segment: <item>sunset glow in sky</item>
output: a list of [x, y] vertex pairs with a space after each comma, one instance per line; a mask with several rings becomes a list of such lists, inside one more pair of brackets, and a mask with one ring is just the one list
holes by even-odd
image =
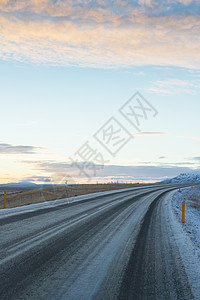
[[[43, 183], [56, 182], [94, 182], [123, 181], [150, 182], [177, 175], [182, 172], [200, 169], [200, 135], [199, 131], [200, 91], [200, 2], [195, 0], [159, 1], [154, 0], [124, 1], [119, 0], [115, 1], [100, 0], [96, 1], [26, 0], [1, 0], [0, 5], [0, 55], [1, 89], [0, 124], [1, 128], [0, 145], [0, 183], [24, 181]], [[138, 129], [122, 115], [121, 109], [137, 91], [144, 97], [147, 109], [146, 115], [140, 115]], [[122, 129], [118, 132], [113, 147], [123, 146], [113, 155], [108, 147], [109, 141], [105, 139], [103, 145], [98, 141], [101, 131], [110, 119]], [[89, 145], [90, 151], [85, 161], [80, 154], [83, 145]], [[122, 135], [117, 143], [118, 133]]]

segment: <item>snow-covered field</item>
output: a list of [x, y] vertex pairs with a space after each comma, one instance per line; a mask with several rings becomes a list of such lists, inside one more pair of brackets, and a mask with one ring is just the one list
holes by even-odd
[[[177, 218], [182, 225], [187, 235], [191, 240], [195, 248], [196, 252], [196, 253], [200, 258], [200, 185], [192, 187], [186, 188], [181, 189], [181, 192], [176, 192], [173, 197], [173, 208], [175, 212]], [[185, 223], [182, 223], [182, 204], [184, 200], [185, 202]]]

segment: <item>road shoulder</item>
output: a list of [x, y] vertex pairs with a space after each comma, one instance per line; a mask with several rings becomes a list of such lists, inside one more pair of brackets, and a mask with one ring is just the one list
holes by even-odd
[[186, 230], [186, 227], [181, 222], [181, 217], [174, 208], [174, 196], [176, 192], [174, 191], [169, 193], [165, 200], [165, 204], [168, 209], [166, 211], [170, 213], [168, 217], [170, 226], [174, 236], [176, 237], [176, 243], [179, 249], [180, 255], [181, 255], [181, 259], [184, 265], [187, 276], [190, 283], [193, 294], [196, 299], [200, 299], [200, 284], [199, 286], [200, 278], [200, 259], [198, 253], [196, 244], [190, 239], [189, 235]]

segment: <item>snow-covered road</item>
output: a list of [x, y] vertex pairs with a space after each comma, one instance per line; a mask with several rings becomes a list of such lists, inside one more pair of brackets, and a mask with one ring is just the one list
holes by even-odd
[[0, 239], [1, 243], [0, 252], [0, 299], [31, 299], [52, 299], [79, 300], [146, 299], [179, 299], [184, 300], [200, 299], [200, 293], [198, 284], [200, 280], [198, 268], [199, 262], [197, 258], [190, 253], [191, 249], [190, 241], [183, 251], [186, 237], [172, 210], [171, 198], [174, 192], [170, 186], [149, 187], [104, 193], [53, 202], [46, 204], [27, 207], [0, 212]]

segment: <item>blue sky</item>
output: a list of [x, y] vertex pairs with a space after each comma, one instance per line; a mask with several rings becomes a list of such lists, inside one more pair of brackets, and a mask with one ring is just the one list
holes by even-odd
[[[1, 27], [0, 32], [1, 111], [0, 124], [1, 128], [0, 147], [1, 183], [25, 180], [36, 182], [75, 182], [140, 181], [155, 181], [167, 177], [174, 176], [182, 172], [199, 169], [200, 155], [199, 113], [200, 109], [200, 78], [199, 29], [200, 22], [198, 1], [185, 0], [181, 1], [65, 1], [9, 1], [1, 1], [0, 8]], [[113, 156], [94, 138], [95, 134], [113, 116], [130, 134], [123, 134], [123, 138], [133, 137]], [[119, 109], [138, 91], [158, 112], [154, 118], [150, 111], [147, 119], [141, 118], [140, 133], [120, 114]], [[69, 157], [74, 160], [78, 159], [77, 152], [87, 141], [92, 149], [101, 154], [105, 160], [105, 166], [94, 167], [92, 159], [88, 168], [88, 161], [79, 160], [71, 166]], [[89, 176], [79, 170], [84, 167]]]

